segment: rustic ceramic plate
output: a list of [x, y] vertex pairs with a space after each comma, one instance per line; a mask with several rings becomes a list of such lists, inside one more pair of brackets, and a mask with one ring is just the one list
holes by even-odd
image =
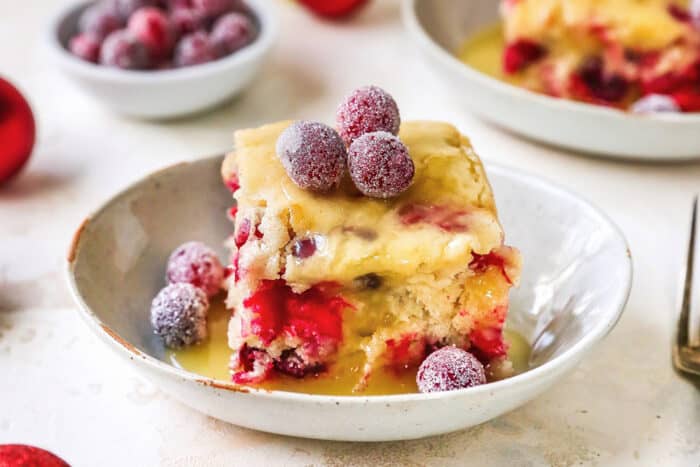
[[224, 381], [217, 381], [179, 369], [166, 362], [161, 341], [153, 335], [148, 319], [150, 302], [163, 284], [163, 271], [170, 251], [185, 241], [195, 239], [219, 246], [232, 229], [224, 213], [233, 201], [219, 179], [221, 156], [173, 166], [155, 173], [123, 191], [87, 219], [77, 231], [69, 253], [68, 276], [82, 318], [101, 341], [131, 363], [134, 369], [183, 402], [209, 415], [242, 426], [275, 433], [321, 439], [375, 441], [417, 438], [458, 430], [492, 419], [529, 401], [563, 378], [615, 325], [622, 312], [631, 286], [631, 260], [623, 234], [598, 210], [576, 196], [535, 177], [496, 166], [487, 166], [509, 243], [521, 249], [525, 260], [521, 287], [514, 292], [507, 325], [526, 336], [533, 348], [529, 371], [509, 379], [469, 389], [443, 393], [382, 396], [324, 396], [243, 388]]
[[694, 159], [700, 157], [700, 113], [682, 114], [635, 115], [617, 110], [545, 96], [508, 84], [486, 75], [461, 62], [455, 55], [467, 39], [482, 29], [499, 21], [497, 0], [403, 0], [403, 14], [405, 26], [435, 70], [438, 77], [467, 111], [473, 112], [494, 123], [536, 140], [605, 157], [662, 160]]

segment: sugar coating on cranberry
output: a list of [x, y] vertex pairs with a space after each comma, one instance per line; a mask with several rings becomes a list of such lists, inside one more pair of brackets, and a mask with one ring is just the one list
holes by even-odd
[[113, 0], [114, 8], [118, 14], [122, 17], [124, 21], [127, 21], [132, 14], [136, 11], [141, 8], [148, 7], [154, 7], [158, 6], [158, 0]]
[[212, 17], [218, 16], [230, 11], [239, 6], [238, 0], [191, 0], [192, 6], [205, 12], [207, 16]]
[[170, 54], [175, 42], [175, 36], [174, 29], [169, 19], [162, 10], [152, 7], [144, 7], [133, 13], [128, 22], [128, 29], [133, 35], [136, 38], [147, 47], [152, 59], [157, 60], [164, 59]]
[[351, 178], [358, 189], [367, 196], [378, 198], [390, 198], [398, 195], [404, 191], [411, 185], [415, 171], [414, 165], [406, 147], [396, 136], [386, 132], [375, 132], [362, 135], [352, 143], [348, 151], [348, 165]]
[[100, 47], [100, 40], [96, 35], [88, 33], [82, 33], [70, 39], [69, 46], [71, 53], [82, 59], [93, 63], [97, 63], [99, 59]]
[[99, 64], [125, 69], [137, 70], [149, 68], [150, 60], [148, 51], [145, 45], [138, 40], [127, 30], [118, 30], [110, 34], [103, 43], [100, 53]]
[[170, 13], [170, 20], [176, 35], [181, 36], [192, 33], [199, 30], [205, 29], [207, 24], [207, 15], [201, 10], [193, 8], [187, 8], [177, 7]]
[[302, 378], [311, 373], [319, 373], [324, 370], [324, 366], [318, 362], [314, 364], [306, 362], [304, 358], [294, 349], [287, 349], [282, 352], [279, 358], [274, 360], [274, 368], [279, 372], [297, 378]]
[[642, 114], [668, 112], [672, 113], [679, 112], [681, 110], [676, 101], [670, 96], [659, 94], [650, 94], [639, 99], [632, 105], [631, 110], [633, 113]]
[[153, 301], [151, 307], [151, 323], [156, 334], [163, 338], [165, 345], [170, 348], [178, 349], [201, 342], [207, 337], [207, 318], [209, 303], [205, 292], [189, 283], [177, 283], [168, 285], [160, 291]]
[[287, 173], [294, 183], [304, 189], [320, 192], [325, 192], [339, 185], [344, 172], [346, 157], [346, 150], [343, 142], [335, 130], [321, 123], [308, 121], [297, 121], [284, 130], [277, 140], [276, 151]]
[[452, 346], [448, 346], [437, 350], [429, 355], [421, 364], [417, 373], [416, 381], [420, 392], [425, 393], [448, 391], [472, 387], [486, 383], [486, 377], [484, 367], [478, 359], [469, 352]]
[[161, 1], [167, 9], [172, 11], [177, 8], [189, 8], [193, 5], [191, 0], [161, 0]]
[[87, 8], [81, 15], [79, 19], [78, 28], [81, 33], [88, 33], [102, 39], [112, 32], [121, 28], [125, 24], [120, 15], [114, 9], [103, 3], [97, 3]]
[[384, 131], [394, 135], [398, 134], [400, 123], [400, 116], [397, 104], [388, 92], [376, 86], [367, 86], [355, 90], [343, 100], [336, 112], [336, 125], [339, 133], [344, 142], [348, 146], [357, 138], [366, 133], [380, 131]]
[[173, 251], [168, 261], [166, 271], [166, 279], [168, 283], [189, 283], [201, 289], [210, 297], [216, 295], [221, 289], [224, 278], [224, 269], [216, 253], [208, 246], [200, 242], [192, 241], [181, 245]]
[[197, 31], [197, 32], [187, 35], [180, 40], [175, 49], [174, 62], [177, 67], [182, 67], [195, 65], [209, 62], [216, 59], [216, 54], [207, 34], [203, 31]]
[[691, 20], [696, 26], [700, 26], [700, 0], [691, 0], [689, 8], [689, 12]]
[[221, 56], [233, 53], [251, 42], [255, 33], [255, 27], [249, 17], [241, 13], [232, 12], [220, 17], [214, 24], [210, 37], [213, 46], [217, 52]]

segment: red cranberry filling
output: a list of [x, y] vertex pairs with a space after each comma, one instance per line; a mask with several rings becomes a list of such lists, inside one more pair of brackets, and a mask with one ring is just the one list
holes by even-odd
[[224, 182], [228, 189], [233, 193], [237, 191], [240, 187], [239, 180], [237, 174], [233, 173], [232, 175], [231, 173], [230, 178], [229, 178]]
[[288, 349], [283, 351], [279, 359], [274, 360], [274, 367], [279, 372], [297, 378], [302, 378], [309, 374], [317, 374], [321, 372], [326, 368], [321, 364], [309, 364], [305, 362], [295, 349]]
[[240, 248], [244, 244], [245, 244], [249, 237], [250, 236], [251, 224], [250, 220], [246, 218], [242, 220], [235, 235], [234, 240], [237, 247]]
[[507, 273], [507, 259], [503, 256], [495, 251], [492, 251], [484, 255], [473, 253], [472, 260], [469, 265], [469, 268], [476, 273], [483, 273], [490, 267], [495, 267], [499, 269], [508, 283], [513, 285], [513, 281]]
[[351, 305], [335, 292], [336, 287], [329, 284], [319, 284], [300, 294], [295, 293], [283, 280], [267, 281], [262, 282], [256, 291], [243, 302], [244, 306], [254, 312], [256, 316], [251, 322], [251, 332], [260, 337], [265, 345], [269, 345], [275, 338], [283, 334], [294, 337], [299, 337], [307, 344], [318, 347], [326, 340], [340, 341], [342, 337], [342, 312]]
[[[250, 236], [251, 230], [252, 229], [251, 222], [248, 218], [242, 220], [240, 225], [234, 237], [234, 241], [237, 247], [239, 248], [247, 242]], [[263, 235], [258, 228], [258, 225], [255, 225], [254, 236], [259, 239], [263, 237]]]
[[574, 93], [586, 100], [597, 100], [607, 103], [616, 103], [622, 100], [626, 96], [629, 89], [629, 82], [621, 76], [616, 74], [609, 74], [605, 72], [602, 57], [596, 56], [585, 60], [577, 72], [574, 76], [573, 89]]
[[305, 259], [312, 256], [317, 250], [315, 238], [310, 236], [309, 238], [300, 239], [295, 241], [292, 247], [292, 252], [293, 256], [301, 259]]
[[520, 39], [506, 46], [504, 53], [503, 60], [503, 67], [505, 72], [509, 74], [515, 74], [534, 62], [540, 59], [546, 55], [546, 49], [538, 43], [528, 39]]
[[387, 356], [390, 366], [396, 369], [406, 368], [419, 364], [426, 354], [426, 342], [424, 338], [415, 333], [411, 333], [402, 336], [398, 339], [389, 339], [386, 341], [387, 349]]
[[266, 351], [259, 349], [249, 347], [245, 344], [239, 351], [237, 357], [237, 364], [234, 364], [236, 371], [231, 378], [235, 383], [244, 384], [259, 382], [265, 379], [273, 367], [272, 359]]
[[409, 204], [402, 207], [399, 211], [400, 220], [405, 225], [413, 225], [419, 223], [427, 223], [432, 224], [447, 232], [464, 232], [468, 230], [467, 214], [465, 211], [453, 210], [445, 206], [428, 205], [418, 204]]
[[469, 337], [472, 347], [471, 351], [483, 362], [487, 362], [494, 358], [498, 357], [505, 356], [507, 352], [507, 344], [504, 340], [503, 335], [502, 328], [498, 327], [489, 327], [487, 328], [481, 328], [470, 333]]

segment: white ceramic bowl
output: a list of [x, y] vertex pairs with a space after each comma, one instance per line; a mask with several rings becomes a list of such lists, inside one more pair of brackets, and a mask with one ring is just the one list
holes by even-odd
[[77, 231], [69, 254], [68, 277], [81, 316], [96, 335], [141, 374], [184, 403], [211, 416], [238, 425], [281, 434], [332, 440], [377, 441], [418, 438], [457, 430], [484, 422], [526, 403], [560, 380], [614, 327], [623, 310], [631, 286], [631, 258], [623, 235], [600, 211], [574, 195], [543, 180], [498, 166], [487, 166], [509, 243], [520, 248], [525, 259], [521, 287], [513, 292], [507, 326], [519, 331], [532, 345], [531, 370], [510, 379], [453, 392], [383, 396], [324, 396], [250, 389], [196, 375], [167, 364], [162, 342], [153, 335], [148, 319], [150, 302], [163, 284], [164, 267], [171, 250], [185, 241], [195, 239], [219, 246], [232, 229], [224, 213], [233, 200], [222, 185], [219, 173], [221, 157], [176, 165], [158, 172], [126, 189], [89, 217]]
[[403, 0], [403, 19], [408, 32], [423, 51], [439, 77], [455, 98], [466, 110], [476, 113], [485, 119], [528, 137], [547, 143], [602, 156], [641, 159], [687, 159], [700, 157], [700, 113], [684, 114], [636, 115], [617, 110], [545, 96], [510, 85], [488, 76], [461, 62], [454, 54], [463, 44], [465, 40], [483, 28], [499, 21], [497, 0]]
[[55, 15], [49, 25], [46, 40], [51, 56], [60, 69], [77, 82], [82, 89], [106, 106], [121, 114], [142, 118], [153, 119], [171, 118], [197, 112], [214, 106], [236, 95], [249, 85], [259, 71], [275, 40], [278, 28], [272, 4], [267, 0], [246, 0], [258, 23], [259, 31], [255, 41], [237, 52], [212, 62], [195, 66], [163, 71], [131, 71], [96, 65], [82, 60], [69, 53], [67, 43], [76, 30], [79, 15], [90, 3], [75, 4]]

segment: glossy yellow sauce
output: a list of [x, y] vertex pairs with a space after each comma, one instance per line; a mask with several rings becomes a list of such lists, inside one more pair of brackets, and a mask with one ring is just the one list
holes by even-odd
[[[399, 372], [388, 369], [375, 371], [370, 379], [367, 387], [361, 393], [353, 392], [353, 388], [362, 374], [362, 367], [364, 363], [364, 355], [359, 352], [337, 362], [327, 371], [321, 374], [300, 379], [282, 375], [276, 375], [258, 386], [262, 388], [312, 394], [339, 395], [382, 395], [418, 392], [415, 381], [416, 368], [408, 368]], [[230, 312], [225, 308], [221, 299], [217, 298], [212, 301], [208, 322], [209, 337], [207, 341], [199, 345], [177, 351], [169, 350], [166, 357], [173, 365], [200, 375], [224, 381], [230, 381], [230, 376], [228, 368], [231, 352], [227, 344], [227, 328]], [[512, 363], [516, 374], [527, 370], [530, 352], [529, 343], [516, 332], [505, 330], [506, 340], [510, 345], [508, 356]]]
[[466, 40], [462, 47], [458, 52], [458, 56], [462, 62], [483, 73], [495, 78], [507, 81], [512, 81], [506, 78], [502, 66], [502, 56], [505, 43], [502, 25], [499, 23], [485, 28]]

